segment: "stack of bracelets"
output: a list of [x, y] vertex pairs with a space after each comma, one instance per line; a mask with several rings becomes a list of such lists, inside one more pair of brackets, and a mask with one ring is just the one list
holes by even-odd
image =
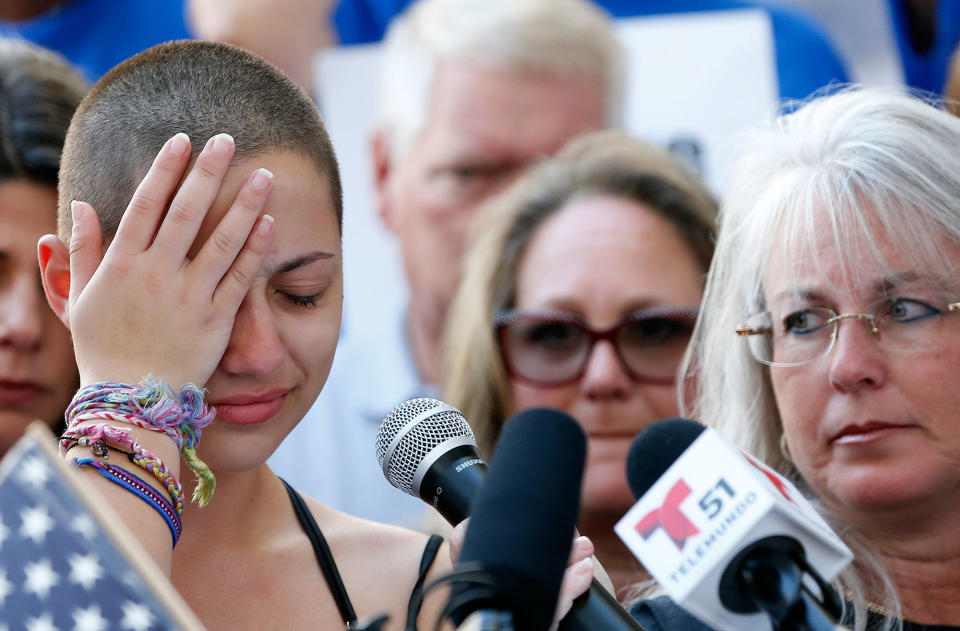
[[[203, 390], [193, 384], [187, 384], [177, 393], [163, 381], [148, 376], [139, 386], [109, 382], [96, 383], [82, 388], [74, 397], [65, 414], [67, 428], [60, 440], [61, 450], [64, 454], [76, 446], [90, 447], [93, 457], [71, 459], [79, 467], [91, 467], [105, 478], [139, 497], [161, 515], [169, 528], [175, 547], [182, 530], [180, 516], [183, 511], [183, 497], [181, 484], [155, 455], [145, 449], [130, 434], [130, 428], [125, 429], [109, 423], [81, 424], [90, 421], [111, 421], [166, 434], [175, 442], [189, 467], [197, 474], [198, 482], [192, 498], [202, 507], [210, 501], [215, 488], [215, 479], [209, 467], [197, 457], [196, 448], [202, 430], [214, 420], [215, 411], [203, 402]], [[111, 452], [124, 455], [130, 462], [152, 474], [169, 494], [169, 499], [140, 477], [109, 461]]]

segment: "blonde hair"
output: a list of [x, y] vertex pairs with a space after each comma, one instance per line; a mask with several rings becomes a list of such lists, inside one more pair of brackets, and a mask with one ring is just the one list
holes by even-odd
[[481, 451], [489, 456], [510, 407], [510, 383], [498, 349], [493, 326], [494, 313], [514, 304], [517, 270], [526, 247], [540, 226], [573, 199], [604, 195], [624, 198], [642, 204], [668, 219], [689, 246], [691, 253], [705, 271], [712, 255], [716, 203], [701, 182], [667, 152], [616, 131], [596, 132], [571, 141], [559, 154], [532, 166], [516, 184], [483, 206], [472, 226], [462, 281], [451, 307], [444, 346], [445, 400], [462, 410], [474, 429]]
[[436, 68], [442, 61], [464, 61], [516, 73], [531, 72], [562, 77], [584, 75], [596, 78], [605, 91], [609, 126], [616, 126], [620, 120], [624, 82], [623, 53], [613, 30], [612, 19], [594, 4], [585, 0], [420, 0], [392, 21], [384, 40], [380, 73], [379, 124], [385, 130], [391, 158], [396, 161], [404, 155], [429, 116], [429, 94]]
[[[715, 428], [787, 476], [803, 482], [795, 466], [778, 448], [782, 427], [767, 368], [752, 359], [745, 343], [733, 331], [749, 315], [765, 309], [763, 275], [772, 251], [797, 265], [812, 258], [815, 244], [829, 238], [841, 258], [843, 275], [856, 282], [859, 262], [849, 257], [853, 244], [877, 244], [878, 237], [891, 237], [912, 260], [942, 269], [947, 278], [955, 272], [931, 235], [940, 234], [960, 244], [960, 120], [923, 99], [888, 90], [853, 88], [814, 100], [794, 112], [776, 118], [766, 127], [750, 134], [742, 157], [736, 165], [720, 215], [720, 229], [714, 261], [710, 270], [700, 316], [683, 369], [685, 376], [696, 376], [692, 400], [682, 402], [684, 412]], [[888, 610], [900, 610], [890, 579], [855, 531], [838, 523], [839, 532], [856, 551], [859, 563], [841, 579], [841, 585], [856, 597], [856, 629], [864, 629], [863, 579], [867, 572], [879, 571]], [[874, 245], [868, 254], [880, 265], [887, 267], [883, 253]]]

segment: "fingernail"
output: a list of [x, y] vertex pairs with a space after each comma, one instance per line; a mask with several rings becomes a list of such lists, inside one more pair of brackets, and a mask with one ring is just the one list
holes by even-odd
[[593, 554], [594, 546], [592, 542], [588, 537], [582, 535], [577, 538], [575, 542], [578, 549], [584, 551], [589, 551], [590, 554]]
[[82, 219], [85, 211], [85, 205], [80, 203], [76, 200], [72, 200], [70, 205], [71, 211], [72, 220], [72, 224], [75, 228]]
[[584, 559], [577, 563], [577, 567], [573, 570], [576, 575], [584, 575], [593, 573], [593, 564], [592, 559], [588, 557], [589, 558]]
[[222, 133], [214, 137], [212, 147], [213, 151], [223, 154], [227, 154], [233, 149], [234, 141], [233, 137], [226, 133]]
[[274, 178], [273, 173], [268, 170], [260, 167], [254, 174], [252, 181], [253, 187], [257, 190], [265, 190], [270, 184]]
[[272, 228], [274, 224], [274, 218], [270, 215], [265, 214], [261, 218], [258, 223], [256, 230], [259, 235], [266, 235]]
[[190, 150], [190, 143], [189, 138], [186, 134], [181, 132], [175, 135], [170, 142], [170, 151], [175, 155], [182, 155]]

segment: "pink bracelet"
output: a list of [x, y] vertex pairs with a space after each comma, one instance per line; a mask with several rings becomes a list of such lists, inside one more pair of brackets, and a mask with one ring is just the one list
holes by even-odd
[[[89, 385], [77, 392], [65, 413], [68, 429], [88, 420], [107, 420], [122, 423], [165, 434], [173, 440], [183, 455], [188, 466], [198, 476], [198, 482], [192, 498], [203, 506], [209, 502], [215, 490], [215, 477], [207, 465], [197, 456], [196, 449], [203, 429], [214, 421], [215, 410], [203, 402], [204, 390], [188, 382], [178, 393], [161, 380], [148, 376], [137, 386], [115, 382], [102, 382]], [[146, 468], [153, 466], [148, 462]]]
[[78, 445], [92, 447], [95, 441], [107, 441], [129, 448], [132, 453], [129, 457], [133, 463], [151, 473], [169, 493], [178, 514], [183, 514], [183, 499], [182, 486], [175, 476], [165, 467], [159, 458], [144, 448], [134, 438], [129, 435], [130, 430], [118, 428], [105, 423], [100, 424], [72, 427], [65, 432], [61, 440], [76, 440]]

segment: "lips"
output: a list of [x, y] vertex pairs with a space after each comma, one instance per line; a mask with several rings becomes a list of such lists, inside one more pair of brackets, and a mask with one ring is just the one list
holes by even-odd
[[263, 423], [269, 420], [278, 413], [283, 406], [290, 391], [289, 389], [271, 390], [261, 394], [241, 394], [209, 401], [216, 409], [216, 417], [219, 422], [237, 425], [253, 425]]
[[834, 444], [855, 444], [879, 440], [903, 430], [915, 428], [916, 424], [879, 421], [868, 421], [864, 423], [847, 425], [830, 440]]
[[9, 407], [14, 407], [26, 405], [31, 403], [45, 394], [47, 389], [39, 384], [32, 382], [6, 380], [0, 379], [0, 406]]

